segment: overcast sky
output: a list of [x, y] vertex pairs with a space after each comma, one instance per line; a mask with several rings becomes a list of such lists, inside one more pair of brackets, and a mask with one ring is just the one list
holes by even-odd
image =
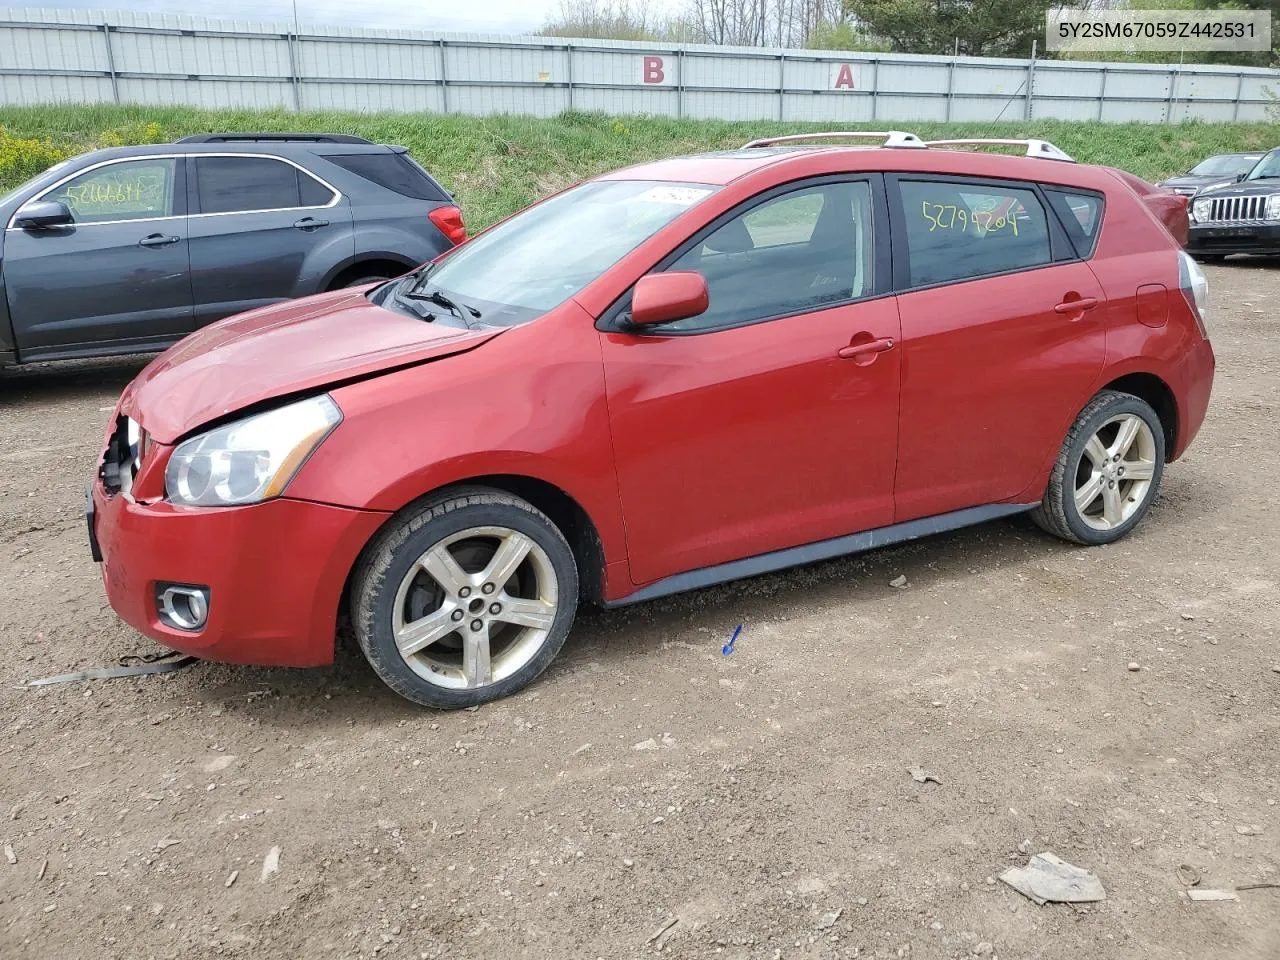
[[[298, 0], [298, 19], [303, 24], [312, 24], [415, 29], [433, 31], [459, 31], [513, 33], [535, 33], [560, 9], [559, 0], [353, 0]], [[52, 8], [101, 9], [172, 13], [189, 13], [217, 18], [288, 22], [293, 16], [291, 0], [222, 0], [208, 4], [195, 4], [187, 0], [98, 0], [51, 0], [43, 5]], [[657, 6], [672, 6], [675, 0], [660, 0]]]

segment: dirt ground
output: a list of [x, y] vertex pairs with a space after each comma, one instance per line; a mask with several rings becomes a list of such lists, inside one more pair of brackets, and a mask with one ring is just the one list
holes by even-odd
[[[1280, 889], [1241, 890], [1238, 902], [1189, 902], [1178, 870], [1187, 864], [1205, 889], [1280, 882], [1280, 526], [1275, 487], [1280, 474], [1280, 267], [1246, 262], [1210, 269], [1219, 373], [1208, 421], [1187, 457], [1169, 469], [1162, 497], [1138, 533], [1110, 549], [1073, 549], [1012, 521], [629, 609], [583, 615], [556, 665], [527, 692], [472, 712], [430, 713], [398, 700], [349, 652], [333, 668], [304, 671], [199, 665], [164, 676], [22, 690], [19, 683], [156, 649], [113, 617], [86, 545], [81, 499], [108, 410], [138, 362], [23, 370], [0, 379], [0, 816], [0, 958], [44, 958], [605, 957], [833, 958], [1280, 958]], [[993, 878], [1043, 849], [1097, 873], [1108, 891], [1105, 904], [1037, 906]], [[720, 649], [738, 622], [746, 626], [730, 657]], [[276, 847], [279, 871], [262, 880], [264, 860]], [[916, 765], [942, 781], [915, 783]]]

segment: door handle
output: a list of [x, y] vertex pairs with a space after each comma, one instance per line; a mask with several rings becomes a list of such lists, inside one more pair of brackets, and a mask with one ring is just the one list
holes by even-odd
[[182, 238], [178, 236], [169, 236], [157, 233], [145, 237], [139, 241], [139, 246], [150, 247], [164, 247], [179, 242]]
[[1072, 300], [1066, 300], [1054, 306], [1054, 311], [1059, 314], [1071, 314], [1082, 313], [1097, 306], [1098, 302], [1097, 298], [1091, 297], [1085, 297]]
[[307, 231], [312, 230], [329, 225], [329, 221], [316, 219], [312, 217], [305, 217], [295, 222], [293, 226], [300, 230]]
[[896, 344], [893, 338], [884, 338], [855, 344], [850, 344], [838, 350], [837, 356], [843, 359], [853, 359], [866, 358], [892, 349]]

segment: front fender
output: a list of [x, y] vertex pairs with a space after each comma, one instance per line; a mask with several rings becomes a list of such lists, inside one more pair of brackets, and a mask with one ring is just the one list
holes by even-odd
[[343, 422], [309, 460], [289, 486], [289, 496], [364, 509], [394, 512], [435, 489], [476, 478], [500, 474], [527, 477], [555, 486], [579, 504], [595, 525], [607, 563], [626, 557], [605, 394], [602, 357], [591, 317], [571, 300], [543, 318], [509, 330], [473, 350], [334, 389], [331, 393], [343, 413]]

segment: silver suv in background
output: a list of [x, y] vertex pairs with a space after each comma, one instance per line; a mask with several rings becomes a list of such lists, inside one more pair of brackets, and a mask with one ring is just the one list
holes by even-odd
[[171, 144], [112, 148], [91, 152], [56, 165], [0, 200], [0, 365], [161, 350], [199, 327], [224, 317], [279, 301], [390, 278], [431, 259], [466, 238], [462, 216], [451, 195], [401, 147], [375, 144], [362, 138], [336, 134], [215, 133], [189, 137]]

